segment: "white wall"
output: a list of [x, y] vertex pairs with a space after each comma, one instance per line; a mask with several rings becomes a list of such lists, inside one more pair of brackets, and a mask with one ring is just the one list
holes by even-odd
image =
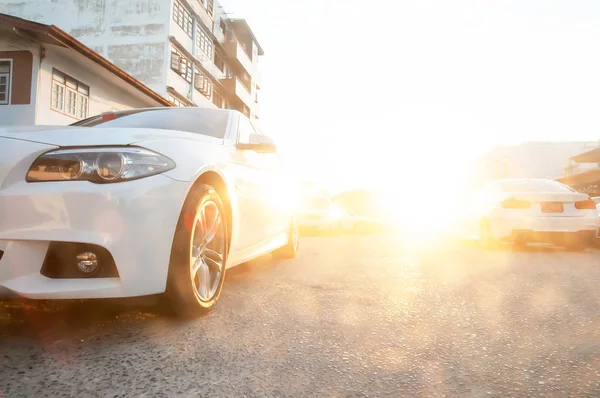
[[89, 116], [110, 111], [126, 110], [135, 108], [160, 106], [157, 102], [128, 85], [123, 81], [79, 54], [67, 49], [46, 45], [46, 56], [42, 62], [39, 78], [40, 82], [37, 100], [36, 124], [45, 125], [66, 125], [78, 120], [51, 109], [52, 69], [55, 68], [90, 87], [89, 110]]
[[[167, 86], [171, 87], [181, 95], [186, 98], [192, 100], [197, 106], [201, 107], [216, 108], [211, 99], [206, 97], [198, 91], [189, 83], [182, 77], [176, 72], [169, 68], [167, 75]], [[189, 97], [190, 90], [191, 88], [192, 98]], [[177, 29], [179, 27], [176, 25]]]
[[55, 25], [76, 38], [160, 94], [166, 95], [165, 81], [167, 66], [168, 34], [171, 11], [171, 0], [99, 0], [95, 1], [79, 0], [0, 0], [0, 12], [46, 24]]
[[33, 56], [32, 73], [31, 96], [30, 104], [26, 105], [0, 105], [0, 126], [27, 125], [33, 125], [35, 122], [35, 113], [36, 93], [38, 81], [37, 76], [39, 65], [39, 59], [40, 47], [36, 44], [22, 39], [14, 35], [0, 37], [0, 51], [30, 51]]

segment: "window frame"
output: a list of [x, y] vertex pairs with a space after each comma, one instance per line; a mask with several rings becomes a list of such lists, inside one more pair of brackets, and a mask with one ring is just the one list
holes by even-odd
[[[206, 97], [206, 98], [211, 99], [212, 87], [212, 81], [197, 67], [199, 66], [194, 65], [195, 70], [194, 71], [194, 88], [200, 93]], [[203, 80], [200, 88], [198, 82], [199, 78]]]
[[9, 71], [6, 73], [0, 73], [0, 77], [5, 76], [7, 80], [6, 99], [5, 101], [0, 101], [0, 105], [10, 105], [12, 98], [12, 81], [14, 62], [13, 58], [0, 58], [0, 62], [4, 63], [6, 61], [9, 65]]
[[[82, 120], [89, 117], [89, 112], [91, 92], [91, 87], [54, 67], [52, 69], [51, 84], [50, 109], [61, 114], [72, 118], [76, 120]], [[55, 86], [61, 89], [61, 102], [56, 97], [56, 102], [62, 105], [59, 107], [54, 105], [55, 99]], [[70, 100], [69, 93], [74, 94], [74, 102], [72, 106], [68, 106]], [[63, 78], [61, 82], [59, 76]], [[80, 106], [85, 103], [85, 107]]]
[[200, 24], [196, 23], [197, 34], [195, 46], [197, 47], [197, 49], [207, 56], [212, 60], [213, 58], [214, 47], [212, 41], [207, 33], [201, 28]]
[[174, 0], [173, 5], [172, 18], [181, 29], [191, 38], [193, 37], [194, 21], [191, 14], [182, 3], [177, 0]]
[[[191, 60], [174, 46], [173, 46], [171, 50], [171, 69], [184, 79], [188, 84], [192, 84], [193, 81], [192, 76], [192, 69], [194, 66], [194, 62]], [[179, 70], [173, 69], [173, 54], [176, 54], [179, 58]], [[184, 63], [185, 65], [185, 71], [184, 68]]]
[[187, 107], [188, 105], [183, 102], [177, 98], [177, 97], [170, 93], [168, 93], [167, 98], [167, 99], [178, 107]]
[[[226, 109], [227, 104], [225, 99], [223, 95], [222, 95], [213, 88], [212, 99], [213, 104], [219, 108], [222, 109]], [[219, 101], [218, 105], [216, 102], [214, 102], [218, 100]]]

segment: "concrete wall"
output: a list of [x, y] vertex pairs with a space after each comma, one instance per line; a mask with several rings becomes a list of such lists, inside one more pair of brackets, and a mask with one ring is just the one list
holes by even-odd
[[90, 87], [89, 110], [89, 116], [111, 111], [127, 110], [137, 108], [158, 106], [157, 102], [127, 86], [126, 83], [90, 61], [67, 49], [53, 46], [46, 46], [46, 56], [42, 63], [39, 79], [40, 83], [37, 98], [36, 124], [45, 125], [61, 125], [74, 123], [77, 119], [50, 109], [52, 80], [52, 69], [55, 68]]
[[18, 0], [0, 0], [0, 12], [43, 23], [56, 25], [114, 63], [161, 95], [166, 95], [166, 81], [168, 41], [168, 31], [171, 18], [171, 1], [167, 0], [34, 0], [27, 1]]

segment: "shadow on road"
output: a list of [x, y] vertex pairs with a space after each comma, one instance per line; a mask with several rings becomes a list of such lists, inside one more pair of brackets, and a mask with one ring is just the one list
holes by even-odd
[[[84, 338], [97, 335], [99, 331], [106, 336], [110, 336], [119, 330], [133, 326], [141, 329], [153, 326], [157, 323], [168, 323], [172, 326], [179, 323], [186, 324], [194, 320], [179, 320], [161, 302], [158, 296], [136, 298], [122, 299], [73, 300], [31, 300], [17, 297], [13, 298], [0, 299], [0, 343], [6, 344], [13, 340], [38, 340], [45, 344], [49, 341], [78, 338]], [[284, 266], [285, 262], [274, 259], [270, 256], [264, 256], [248, 263], [227, 270], [224, 294], [235, 290], [237, 285], [248, 283], [250, 276], [270, 271], [275, 267]]]
[[[532, 244], [522, 247], [509, 243], [498, 243], [492, 247], [484, 250], [500, 252], [506, 252], [547, 253], [568, 252], [568, 250], [560, 246], [537, 244]], [[481, 248], [477, 240], [469, 239], [456, 240], [455, 244], [460, 247], [477, 248]]]

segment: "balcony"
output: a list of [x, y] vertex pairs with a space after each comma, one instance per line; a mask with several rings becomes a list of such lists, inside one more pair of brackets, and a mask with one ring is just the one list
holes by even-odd
[[251, 59], [238, 42], [234, 41], [229, 41], [231, 42], [226, 42], [224, 46], [228, 56], [228, 59], [239, 64], [252, 77], [254, 73], [254, 67], [253, 63]]
[[240, 100], [249, 108], [253, 108], [254, 101], [250, 92], [242, 83], [238, 78], [232, 77], [233, 78], [222, 79], [221, 82], [226, 90], [231, 94], [235, 94], [236, 97]]
[[565, 177], [569, 177], [588, 172], [589, 171], [595, 170], [599, 170], [600, 166], [597, 164], [573, 164], [568, 166], [567, 166], [564, 171]]

